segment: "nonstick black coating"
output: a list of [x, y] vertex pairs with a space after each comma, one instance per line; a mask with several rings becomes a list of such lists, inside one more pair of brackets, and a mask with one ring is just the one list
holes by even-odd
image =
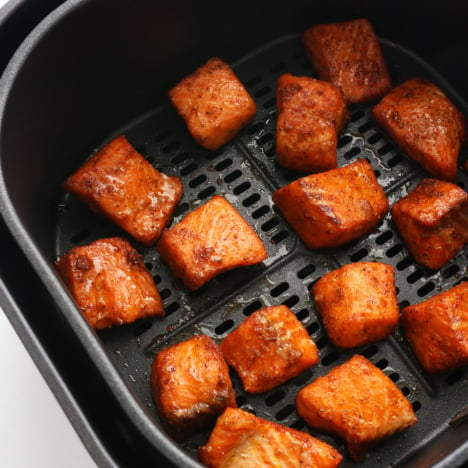
[[[311, 284], [330, 270], [354, 261], [378, 261], [395, 266], [399, 302], [402, 306], [419, 302], [468, 278], [466, 248], [438, 272], [430, 271], [416, 265], [396, 232], [388, 213], [375, 232], [341, 248], [324, 251], [312, 251], [305, 248], [271, 202], [272, 191], [298, 178], [298, 174], [277, 166], [274, 145], [276, 98], [276, 80], [283, 73], [313, 76], [314, 72], [306, 57], [298, 34], [279, 38], [237, 62], [233, 68], [256, 101], [258, 112], [253, 122], [237, 137], [219, 151], [209, 152], [196, 145], [170, 104], [165, 100], [149, 115], [108, 137], [124, 132], [139, 152], [160, 171], [181, 177], [184, 183], [185, 193], [178, 207], [173, 224], [217, 193], [226, 197], [251, 224], [267, 246], [269, 257], [262, 265], [227, 272], [195, 292], [190, 292], [179, 282], [175, 280], [154, 249], [134, 244], [143, 255], [164, 299], [167, 317], [141, 320], [134, 324], [102, 331], [99, 335], [114, 364], [142, 404], [157, 418], [150, 391], [150, 365], [158, 350], [199, 333], [208, 334], [218, 343], [247, 316], [261, 307], [280, 304], [287, 304], [303, 323], [318, 345], [321, 357], [320, 363], [293, 380], [261, 395], [250, 395], [243, 391], [237, 376], [232, 374], [238, 405], [263, 417], [313, 434], [334, 445], [343, 453], [347, 453], [341, 441], [309, 429], [296, 413], [294, 403], [298, 390], [356, 353], [365, 355], [388, 375], [410, 400], [420, 420], [418, 425], [392, 438], [369, 452], [362, 467], [385, 466], [403, 461], [438, 428], [442, 428], [450, 418], [467, 405], [466, 391], [468, 378], [464, 369], [434, 378], [422, 373], [399, 330], [387, 340], [351, 351], [341, 351], [330, 344], [314, 308], [309, 291]], [[371, 163], [380, 184], [385, 190], [391, 204], [409, 192], [426, 174], [391, 143], [384, 133], [369, 117], [370, 105], [352, 105], [351, 119], [339, 141], [338, 158], [340, 167], [359, 158], [367, 158]], [[126, 234], [93, 213], [77, 199], [67, 195], [60, 201], [55, 254], [60, 256], [74, 246], [83, 245], [102, 237]], [[424, 76], [453, 93], [434, 71], [400, 46], [384, 41], [382, 46], [394, 83], [416, 76]], [[182, 448], [196, 457], [196, 447], [206, 441], [209, 430], [183, 443]], [[462, 187], [468, 187], [468, 178], [460, 171], [456, 182]], [[355, 465], [346, 454], [343, 466]]]
[[[239, 2], [227, 16], [212, 2], [184, 2], [69, 0], [41, 24], [21, 47], [3, 77], [0, 92], [1, 208], [5, 221], [57, 305], [49, 339], [67, 324], [75, 333], [128, 418], [127, 425], [118, 428], [128, 438], [138, 435], [177, 466], [194, 466], [195, 446], [205, 441], [207, 433], [190, 440], [181, 452], [162, 432], [150, 397], [148, 384], [150, 360], [160, 347], [203, 331], [219, 340], [252, 311], [266, 304], [287, 303], [298, 316], [320, 346], [321, 363], [293, 381], [262, 396], [252, 397], [242, 393], [237, 376], [233, 375], [239, 405], [273, 420], [307, 430], [292, 408], [295, 391], [351, 355], [334, 349], [327, 341], [309, 298], [308, 288], [321, 274], [347, 262], [367, 259], [382, 261], [395, 265], [401, 305], [419, 301], [466, 278], [466, 249], [437, 274], [415, 266], [387, 217], [375, 233], [340, 250], [317, 253], [305, 250], [271, 203], [271, 191], [298, 176], [276, 167], [274, 152], [275, 82], [280, 73], [313, 74], [299, 43], [297, 32], [315, 23], [368, 16], [379, 33], [433, 57], [433, 64], [445, 64], [447, 70], [463, 70], [467, 62], [449, 60], [467, 43], [462, 27], [465, 17], [457, 2], [446, 2], [443, 10], [421, 1], [412, 8], [404, 2], [381, 5], [365, 1], [357, 5], [331, 1], [320, 7], [300, 0], [280, 9], [267, 2]], [[187, 190], [174, 222], [215, 193], [222, 193], [244, 214], [265, 241], [271, 258], [262, 265], [227, 273], [196, 293], [190, 293], [173, 280], [154, 252], [140, 247], [163, 295], [168, 316], [94, 334], [85, 323], [51, 267], [54, 259], [69, 247], [120, 232], [59, 190], [60, 181], [101, 145], [123, 131], [147, 159], [166, 172], [182, 175]], [[416, 408], [421, 423], [372, 450], [362, 466], [404, 464], [420, 452], [429, 453], [439, 435], [449, 434], [449, 420], [466, 405], [467, 369], [430, 379], [421, 372], [399, 331], [390, 340], [359, 350], [379, 366], [401, 387]], [[168, 87], [215, 53], [230, 62], [259, 105], [256, 120], [219, 153], [207, 153], [194, 144], [165, 98]], [[370, 160], [392, 203], [410, 190], [425, 173], [390, 144], [369, 118], [366, 106], [353, 106], [352, 119], [340, 141], [339, 158], [340, 166], [362, 156]], [[434, 79], [467, 115], [467, 106], [433, 69], [400, 47], [383, 40], [384, 51], [395, 82], [418, 74]], [[453, 456], [441, 464], [452, 467], [466, 459], [466, 443], [459, 453], [454, 445], [446, 444]], [[341, 442], [320, 433], [320, 437], [346, 452]], [[450, 73], [451, 80], [462, 85], [462, 73]], [[459, 172], [458, 183], [467, 186], [466, 176]]]

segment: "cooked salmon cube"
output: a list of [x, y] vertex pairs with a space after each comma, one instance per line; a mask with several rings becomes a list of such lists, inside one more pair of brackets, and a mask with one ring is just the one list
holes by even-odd
[[415, 260], [422, 265], [432, 269], [439, 269], [459, 252], [468, 242], [468, 194], [458, 186], [449, 182], [433, 179], [423, 179], [416, 188], [405, 197], [397, 201], [393, 206], [391, 211], [393, 220], [397, 229]]
[[264, 467], [281, 468], [286, 467], [323, 468], [336, 468], [342, 460], [342, 455], [331, 446], [308, 434], [261, 418], [240, 409], [226, 408], [223, 414], [219, 417], [206, 445], [199, 448], [199, 459], [207, 468], [225, 468]]
[[132, 246], [128, 241], [122, 238], [106, 238], [95, 241], [88, 245], [75, 247], [61, 257], [55, 264], [57, 271], [74, 298], [79, 308], [90, 325], [96, 329], [106, 328], [116, 324], [123, 324], [130, 323], [138, 319], [155, 315], [164, 315], [163, 304], [157, 288], [151, 275], [145, 266], [143, 258]]
[[314, 69], [322, 80], [329, 81], [342, 89], [345, 98], [348, 103], [355, 103], [372, 101], [384, 95], [391, 88], [391, 81], [378, 39], [370, 22], [366, 19], [357, 19], [345, 22], [315, 25], [303, 32], [302, 39], [305, 49]]
[[103, 215], [127, 232], [138, 241], [148, 246], [154, 244], [172, 217], [174, 211], [183, 193], [183, 184], [179, 178], [166, 175], [153, 168], [149, 162], [135, 150], [124, 136], [119, 136], [104, 147], [74, 173], [63, 182], [63, 188], [83, 201], [93, 210]]
[[406, 81], [389, 92], [372, 110], [372, 115], [377, 122], [406, 154], [421, 165], [428, 173], [437, 178], [449, 181], [455, 181], [457, 170], [457, 162], [461, 146], [466, 138], [465, 118], [444, 93], [434, 84], [423, 78], [415, 78]]
[[235, 395], [229, 375], [229, 369], [214, 341], [206, 335], [197, 335], [187, 340], [168, 347], [158, 353], [152, 364], [151, 386], [153, 397], [162, 420], [171, 436], [178, 440], [182, 440], [194, 433], [208, 427], [215, 422], [217, 417], [228, 407], [236, 407]]
[[278, 79], [277, 100], [276, 149], [279, 164], [290, 169], [308, 173], [325, 171], [337, 167], [337, 147], [338, 135], [344, 127], [348, 118], [348, 113], [345, 101], [339, 88], [330, 83], [307, 77], [297, 77], [290, 74], [284, 74]]
[[301, 178], [278, 190], [273, 193], [273, 200], [289, 223], [308, 248], [313, 249], [335, 247], [345, 244], [373, 230], [388, 211], [388, 201], [383, 190], [379, 185], [371, 166], [367, 160], [361, 159], [346, 166]]
[[262, 308], [244, 319], [242, 323], [221, 342], [220, 349], [227, 363], [234, 368], [239, 375], [245, 390], [252, 393], [263, 393], [298, 375], [319, 361], [318, 352], [315, 344], [302, 324], [288, 307], [284, 305]]
[[299, 391], [296, 400], [296, 408], [300, 416], [312, 427], [336, 434], [345, 440], [351, 457], [354, 461], [361, 461], [366, 451], [381, 440], [407, 428], [417, 423], [418, 419], [410, 403], [392, 380], [363, 356], [356, 355], [343, 364], [334, 368], [326, 375], [317, 379]]
[[228, 64], [217, 57], [213, 57], [202, 66], [171, 88], [168, 94], [170, 100], [180, 116], [185, 122], [189, 132], [198, 144], [209, 150], [217, 149], [233, 138], [242, 128], [252, 120], [256, 112], [256, 104], [241, 82]]
[[450, 289], [435, 295], [421, 303], [403, 308], [401, 321], [406, 337], [422, 367], [428, 373], [436, 373], [447, 372], [461, 366], [468, 365], [468, 280]]
[[394, 331], [399, 319], [399, 309], [396, 292], [395, 281], [395, 273], [393, 267], [384, 263], [370, 262], [358, 262], [348, 264], [321, 277], [312, 287], [312, 293], [315, 304], [330, 339], [337, 346], [343, 348], [351, 348], [368, 344], [386, 338]]
[[188, 214], [178, 223], [170, 229], [165, 230], [157, 246], [157, 250], [164, 261], [168, 264], [176, 278], [180, 278], [190, 290], [196, 290], [217, 275], [237, 267], [248, 266], [259, 263], [267, 258], [267, 252], [261, 240], [249, 224], [227, 200], [216, 194], [212, 199]]

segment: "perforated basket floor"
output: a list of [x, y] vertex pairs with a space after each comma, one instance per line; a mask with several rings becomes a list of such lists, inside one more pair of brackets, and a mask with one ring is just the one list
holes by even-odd
[[[216, 194], [226, 197], [255, 229], [267, 247], [269, 258], [262, 264], [225, 273], [196, 292], [190, 292], [173, 278], [154, 248], [145, 248], [132, 242], [144, 256], [146, 264], [154, 277], [164, 302], [167, 317], [149, 319], [103, 331], [99, 335], [113, 362], [140, 402], [157, 419], [157, 414], [150, 393], [150, 368], [153, 357], [162, 348], [200, 333], [207, 334], [219, 342], [247, 316], [263, 306], [287, 304], [306, 327], [320, 349], [320, 363], [293, 380], [261, 396], [244, 393], [235, 372], [232, 376], [239, 406], [265, 418], [308, 432], [337, 447], [346, 456], [342, 466], [353, 466], [342, 440], [309, 429], [295, 411], [294, 403], [297, 392], [307, 384], [357, 353], [363, 354], [386, 373], [410, 400], [420, 420], [416, 426], [385, 441], [368, 452], [362, 467], [388, 466], [401, 464], [416, 450], [431, 442], [432, 438], [448, 424], [452, 416], [468, 405], [468, 370], [463, 368], [449, 374], [431, 377], [422, 373], [399, 329], [389, 339], [351, 351], [342, 351], [330, 344], [316, 313], [309, 291], [311, 284], [324, 274], [345, 264], [357, 261], [378, 261], [395, 266], [398, 296], [401, 306], [417, 303], [468, 278], [466, 248], [438, 272], [430, 271], [415, 264], [396, 231], [388, 214], [373, 233], [338, 249], [314, 251], [305, 248], [271, 202], [272, 192], [301, 176], [277, 166], [275, 154], [276, 80], [283, 73], [314, 76], [298, 36], [288, 36], [271, 43], [233, 65], [234, 70], [256, 101], [258, 112], [253, 122], [230, 143], [217, 152], [209, 152], [196, 145], [188, 134], [183, 123], [168, 102], [164, 102], [149, 115], [110, 136], [106, 141], [124, 132], [132, 144], [160, 171], [183, 178], [185, 190], [172, 224]], [[391, 204], [407, 193], [427, 174], [396, 148], [370, 118], [368, 105], [350, 106], [351, 119], [339, 141], [338, 158], [340, 167], [360, 158], [368, 158]], [[65, 196], [59, 204], [55, 254], [61, 255], [76, 245], [82, 245], [102, 237], [126, 234], [89, 210], [73, 197]], [[415, 76], [424, 76], [439, 85], [466, 114], [467, 108], [433, 69], [405, 49], [383, 40], [382, 47], [395, 84]], [[196, 458], [196, 447], [206, 442], [209, 430], [183, 443], [181, 447]], [[460, 169], [457, 182], [463, 189], [468, 187], [467, 178]]]

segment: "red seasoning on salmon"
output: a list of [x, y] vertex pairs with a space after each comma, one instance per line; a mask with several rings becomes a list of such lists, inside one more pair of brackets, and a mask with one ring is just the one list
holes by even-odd
[[384, 95], [391, 88], [391, 81], [378, 39], [370, 22], [366, 19], [358, 19], [344, 22], [314, 25], [302, 34], [302, 40], [307, 54], [320, 79], [331, 82], [341, 89], [347, 102], [352, 103], [367, 102], [372, 101]]
[[459, 367], [468, 365], [468, 280], [415, 305], [411, 305], [403, 309], [401, 322], [404, 329], [405, 335], [421, 365], [426, 372], [431, 373], [447, 372]]
[[299, 392], [296, 399], [296, 408], [300, 416], [312, 427], [336, 434], [345, 440], [351, 457], [354, 461], [361, 461], [366, 451], [381, 440], [407, 428], [417, 423], [418, 419], [410, 403], [392, 380], [363, 356], [356, 355], [343, 364], [334, 368], [326, 375], [318, 378]]
[[290, 74], [284, 74], [278, 79], [277, 98], [276, 151], [279, 165], [299, 171], [308, 173], [325, 171], [337, 167], [337, 146], [338, 136], [344, 127], [348, 119], [348, 111], [341, 90], [332, 84], [309, 77], [297, 77]]
[[397, 201], [393, 206], [391, 211], [393, 220], [397, 229], [415, 260], [422, 265], [432, 269], [439, 269], [458, 253], [468, 242], [468, 194], [456, 184], [436, 179], [423, 179], [416, 188], [405, 197]]
[[227, 408], [218, 419], [215, 427], [211, 434], [207, 444], [199, 448], [199, 459], [207, 468], [294, 468], [298, 467], [309, 468], [336, 468], [342, 460], [342, 455], [331, 446], [308, 434], [261, 418], [240, 409]]
[[228, 364], [236, 370], [240, 377], [245, 390], [252, 393], [261, 393], [269, 390], [296, 376], [318, 362], [319, 357], [317, 347], [302, 324], [287, 306], [281, 305], [260, 309], [249, 316], [232, 332], [221, 342], [220, 349]]
[[308, 248], [314, 249], [336, 247], [347, 243], [373, 230], [388, 211], [388, 201], [384, 192], [378, 183], [371, 165], [367, 160], [360, 159], [348, 165], [317, 174], [306, 176], [295, 181], [273, 193], [273, 199], [283, 215]]
[[173, 87], [168, 94], [171, 101], [178, 113], [184, 120], [191, 135], [200, 145], [210, 150], [217, 149], [230, 140], [246, 125], [252, 120], [256, 112], [256, 105], [252, 98], [228, 64], [219, 58], [215, 57], [208, 61]]
[[228, 407], [236, 407], [235, 395], [229, 375], [229, 370], [217, 346], [212, 339], [205, 335], [197, 335], [185, 341], [171, 346], [158, 353], [152, 364], [152, 371], [151, 382], [153, 397], [159, 413], [169, 432], [175, 439], [182, 440], [195, 432], [203, 429], [214, 423], [217, 417]]
[[434, 84], [423, 78], [413, 78], [398, 86], [385, 96], [372, 110], [372, 115], [378, 123], [407, 155], [419, 163], [433, 177], [449, 181], [455, 181], [457, 170], [457, 163], [460, 149], [466, 138], [466, 123], [463, 115], [442, 91]]
[[124, 136], [119, 136], [104, 147], [72, 175], [63, 182], [63, 189], [73, 194], [87, 204], [95, 211], [103, 215], [126, 231], [138, 241], [146, 245], [154, 244], [172, 217], [174, 211], [183, 193], [183, 185], [179, 178], [166, 175], [153, 168], [151, 164], [133, 148]]
[[127, 240], [120, 238], [107, 238], [95, 241], [88, 245], [75, 247], [61, 257], [55, 264], [57, 271], [70, 291], [81, 311], [90, 325], [96, 329], [106, 328], [112, 325], [130, 323], [138, 319], [155, 315], [164, 315], [163, 304], [153, 278], [145, 266], [143, 258], [131, 245]]
[[178, 223], [170, 229], [165, 231], [157, 245], [157, 250], [163, 259], [169, 266], [174, 276], [182, 280], [189, 289], [196, 290], [220, 273], [239, 267], [253, 265], [261, 262], [267, 258], [267, 252], [261, 240], [249, 224], [227, 200], [216, 194], [212, 199], [188, 214]]
[[326, 329], [330, 340], [337, 346], [343, 348], [351, 348], [368, 344], [388, 337], [396, 328], [399, 318], [399, 311], [395, 283], [395, 272], [391, 265], [375, 262], [357, 262], [348, 264], [321, 277], [312, 287], [313, 298], [317, 309]]

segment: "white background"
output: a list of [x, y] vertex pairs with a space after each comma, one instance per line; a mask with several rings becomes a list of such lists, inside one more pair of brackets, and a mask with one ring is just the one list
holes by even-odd
[[[13, 468], [97, 468], [95, 464], [80, 440], [70, 423], [4, 314], [0, 307], [0, 467]], [[2, 6], [6, 4], [8, 0], [0, 0], [0, 15]]]

